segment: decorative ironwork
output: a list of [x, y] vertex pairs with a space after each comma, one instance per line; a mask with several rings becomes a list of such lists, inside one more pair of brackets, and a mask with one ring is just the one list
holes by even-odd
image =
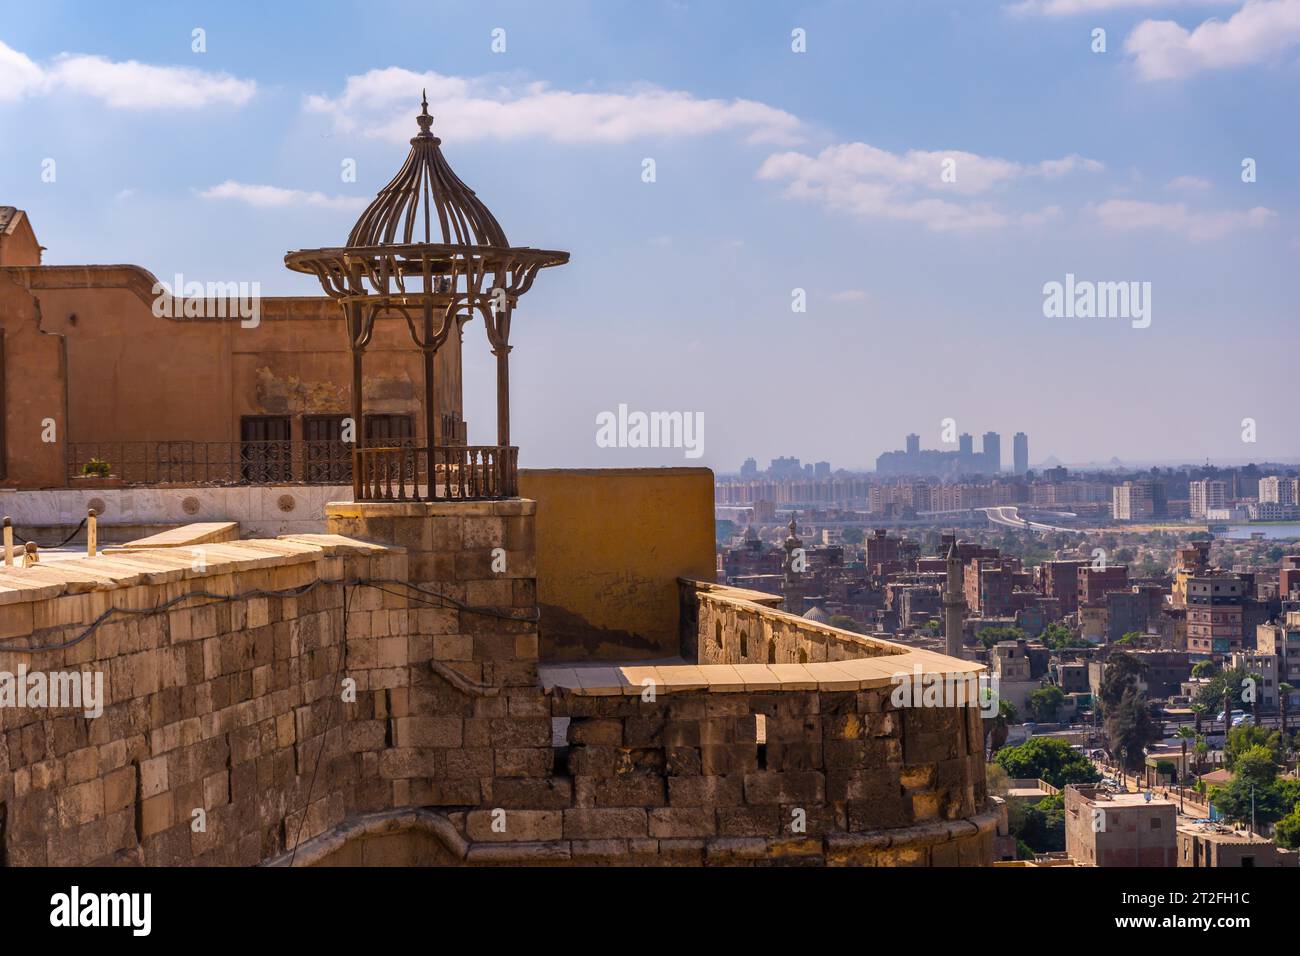
[[[498, 445], [479, 448], [510, 449], [508, 365], [510, 323], [519, 298], [529, 290], [540, 269], [567, 263], [568, 252], [511, 246], [498, 220], [449, 166], [434, 135], [425, 96], [406, 163], [357, 220], [344, 247], [299, 250], [285, 255], [288, 269], [314, 275], [327, 295], [340, 302], [352, 357], [352, 417], [363, 421], [363, 357], [379, 318], [402, 318], [424, 361], [424, 460], [436, 463], [426, 497], [442, 498], [434, 424], [438, 417], [433, 359], [450, 335], [477, 314], [483, 318], [491, 350], [497, 359]], [[377, 486], [363, 478], [371, 468], [382, 468], [387, 490], [388, 464], [382, 448], [370, 456], [363, 441], [355, 450], [360, 464], [353, 470], [355, 499], [369, 501]], [[496, 488], [498, 496], [514, 496], [515, 479], [502, 472], [499, 481], [475, 484], [475, 489]], [[494, 457], [493, 471], [515, 467], [515, 452]], [[448, 475], [476, 474], [469, 460]]]

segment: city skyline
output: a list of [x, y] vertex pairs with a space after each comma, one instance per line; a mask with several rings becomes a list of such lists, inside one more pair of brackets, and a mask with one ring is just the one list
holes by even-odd
[[[312, 282], [282, 269], [285, 250], [335, 242], [389, 173], [388, 152], [408, 135], [409, 114], [424, 87], [449, 159], [471, 188], [505, 210], [507, 234], [572, 249], [572, 266], [541, 290], [513, 332], [523, 359], [510, 369], [519, 391], [548, 401], [519, 403], [514, 428], [529, 467], [682, 465], [682, 449], [599, 446], [596, 418], [621, 406], [703, 416], [708, 432], [696, 463], [721, 469], [746, 456], [777, 457], [784, 435], [800, 433], [809, 459], [844, 458], [845, 435], [859, 448], [885, 449], [907, 429], [928, 436], [945, 417], [1049, 437], [1070, 421], [1069, 441], [1039, 440], [1033, 461], [1281, 460], [1297, 454], [1297, 427], [1279, 397], [1288, 377], [1295, 311], [1289, 281], [1300, 187], [1286, 174], [1300, 135], [1286, 117], [1297, 68], [1290, 0], [1249, 3], [823, 5], [755, 9], [738, 22], [725, 11], [664, 1], [637, 13], [580, 2], [550, 13], [506, 2], [456, 16], [435, 53], [417, 36], [359, 23], [355, 37], [273, 7], [262, 11], [265, 30], [241, 30], [237, 10], [193, 12], [148, 4], [126, 11], [48, 4], [7, 19], [0, 33], [0, 122], [17, 131], [0, 178], [0, 200], [26, 210], [51, 265], [130, 261], [163, 278], [260, 282], [264, 295], [319, 294]], [[1044, 315], [1045, 286], [1150, 282], [1144, 322]], [[1276, 20], [1220, 57], [1213, 15], [1242, 32], [1247, 11]], [[491, 395], [469, 395], [465, 418], [476, 441], [492, 430]], [[466, 377], [491, 376], [493, 357], [482, 347], [466, 349]], [[1157, 50], [1145, 41], [1162, 23], [1197, 39]], [[1209, 388], [1195, 415], [1172, 396]], [[1092, 52], [1092, 30], [1108, 30], [1107, 53]], [[1243, 419], [1256, 422], [1255, 444], [1242, 443]], [[791, 49], [794, 29], [806, 36], [806, 53]], [[202, 27], [205, 51], [192, 51], [192, 31]], [[380, 5], [399, 18], [410, 5]], [[1243, 182], [1243, 159], [1258, 173]]]

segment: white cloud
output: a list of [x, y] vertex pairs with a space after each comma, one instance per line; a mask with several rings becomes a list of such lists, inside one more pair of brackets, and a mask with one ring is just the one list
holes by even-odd
[[1091, 207], [1090, 211], [1104, 227], [1117, 231], [1166, 231], [1198, 240], [1216, 239], [1242, 229], [1263, 227], [1277, 215], [1274, 211], [1264, 207], [1256, 207], [1243, 211], [1234, 210], [1202, 211], [1191, 210], [1185, 203], [1160, 203], [1147, 201], [1111, 199]]
[[1244, 6], [1225, 21], [1210, 18], [1190, 32], [1176, 22], [1165, 20], [1147, 20], [1137, 25], [1125, 42], [1124, 51], [1133, 57], [1140, 77], [1150, 80], [1178, 79], [1203, 70], [1230, 68], [1276, 59], [1300, 45], [1300, 0], [1247, 0]]
[[221, 73], [213, 73], [188, 67], [157, 66], [132, 60], [113, 61], [97, 55], [61, 54], [45, 67], [0, 41], [0, 101], [14, 101], [25, 97], [67, 92], [96, 99], [111, 107], [126, 109], [196, 109], [220, 104], [243, 105], [256, 93], [256, 83]]
[[233, 200], [258, 208], [279, 208], [300, 206], [352, 210], [364, 208], [370, 201], [369, 197], [331, 196], [319, 192], [291, 189], [267, 185], [245, 184], [230, 179], [220, 184], [199, 192], [201, 198], [211, 200]]
[[497, 79], [448, 76], [390, 67], [348, 77], [339, 97], [307, 96], [304, 109], [332, 116], [338, 129], [397, 142], [408, 140], [414, 132], [420, 91], [427, 87], [435, 134], [460, 140], [542, 138], [564, 143], [614, 143], [704, 135], [719, 132], [739, 132], [749, 141], [783, 144], [799, 143], [800, 120], [788, 112], [748, 99], [699, 99], [690, 93], [647, 86], [616, 92], [560, 91], [540, 82], [510, 84]]
[[1171, 180], [1166, 184], [1166, 188], [1182, 191], [1195, 192], [1206, 192], [1212, 188], [1212, 184], [1204, 178], [1192, 175], [1182, 175]]
[[[1001, 228], [1013, 224], [1036, 225], [1060, 214], [1054, 206], [1024, 214], [1007, 213], [986, 201], [967, 201], [1008, 183], [1029, 178], [1055, 179], [1074, 171], [1099, 171], [1103, 164], [1074, 155], [1030, 165], [961, 151], [934, 151], [912, 150], [898, 155], [861, 142], [832, 146], [813, 156], [793, 151], [770, 155], [756, 174], [760, 179], [785, 182], [786, 197], [812, 201], [865, 218], [879, 218], [918, 222], [937, 232]], [[945, 170], [956, 177], [945, 182]]]
[[1022, 0], [1007, 7], [1011, 13], [1060, 17], [1072, 16], [1089, 13], [1105, 13], [1128, 9], [1141, 9], [1164, 8], [1184, 6], [1235, 5], [1238, 0]]

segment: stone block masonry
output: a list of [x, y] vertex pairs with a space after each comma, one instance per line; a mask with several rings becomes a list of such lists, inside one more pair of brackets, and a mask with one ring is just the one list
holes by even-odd
[[[858, 643], [830, 630], [799, 636], [798, 625], [733, 595], [696, 596], [689, 617], [703, 642], [725, 621], [724, 648], [736, 648], [734, 628], [766, 627], [788, 664], [686, 663], [656, 667], [539, 664], [533, 501], [516, 501], [328, 505], [329, 533], [204, 545], [201, 565], [184, 547], [133, 551], [0, 572], [0, 672], [89, 670], [104, 673], [104, 714], [89, 718], [75, 708], [0, 708], [0, 860], [10, 865], [326, 863], [464, 865], [565, 865], [978, 864], [990, 862], [995, 815], [986, 809], [981, 721], [973, 707], [897, 709], [888, 701], [887, 668], [912, 666], [912, 656], [885, 642]], [[974, 667], [931, 655], [924, 666]]]

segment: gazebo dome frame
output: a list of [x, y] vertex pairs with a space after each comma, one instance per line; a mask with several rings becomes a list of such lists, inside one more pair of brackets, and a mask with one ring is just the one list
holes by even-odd
[[[475, 193], [456, 176], [443, 156], [424, 97], [407, 161], [356, 221], [345, 246], [294, 251], [284, 257], [288, 269], [316, 276], [324, 292], [339, 303], [344, 315], [352, 361], [351, 407], [354, 426], [353, 484], [355, 500], [478, 498], [514, 497], [517, 493], [517, 448], [510, 445], [508, 356], [512, 314], [541, 269], [568, 263], [569, 252], [510, 246], [501, 225]], [[421, 450], [365, 445], [363, 356], [379, 318], [404, 318], [414, 345], [423, 355], [425, 447]], [[491, 351], [497, 358], [497, 446], [459, 446], [437, 442], [438, 409], [435, 388], [434, 358], [452, 331], [477, 314], [483, 318]], [[425, 476], [426, 494], [419, 494], [421, 472]]]

